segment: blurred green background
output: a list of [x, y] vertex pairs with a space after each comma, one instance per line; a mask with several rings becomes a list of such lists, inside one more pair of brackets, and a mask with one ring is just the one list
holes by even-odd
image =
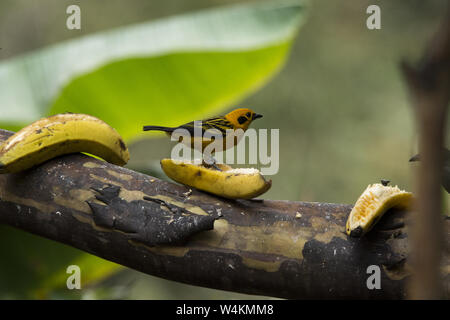
[[[408, 163], [409, 157], [417, 150], [413, 116], [398, 67], [401, 58], [417, 59], [425, 44], [437, 27], [445, 10], [449, 9], [447, 0], [359, 1], [333, 1], [317, 0], [309, 2], [308, 17], [293, 44], [285, 65], [264, 87], [220, 112], [224, 113], [238, 106], [249, 107], [265, 116], [253, 125], [254, 128], [280, 128], [280, 171], [272, 177], [273, 187], [262, 198], [343, 203], [353, 203], [367, 185], [385, 178], [407, 190], [413, 190], [414, 165]], [[153, 20], [213, 7], [244, 2], [219, 0], [174, 0], [158, 1], [136, 0], [80, 0], [76, 1], [48, 0], [35, 1], [23, 0], [1, 0], [0, 6], [0, 61], [65, 40], [138, 22]], [[1, 233], [9, 235], [8, 239], [2, 238], [0, 249], [0, 298], [103, 298], [166, 299], [253, 298], [249, 296], [184, 285], [149, 276], [124, 268], [117, 272], [106, 272], [77, 293], [59, 288], [40, 296], [36, 291], [25, 293], [27, 289], [11, 290], [15, 279], [23, 276], [19, 273], [42, 268], [51, 261], [64, 267], [66, 263], [51, 253], [72, 251], [67, 255], [85, 256], [76, 250], [5, 227], [0, 227]], [[159, 159], [169, 156], [172, 145], [167, 143], [167, 138], [141, 139], [130, 143], [131, 161], [127, 166], [159, 175]], [[20, 260], [19, 255], [27, 252], [26, 244], [41, 241], [42, 245], [52, 249], [46, 254], [27, 259], [27, 266], [22, 268], [13, 267], [13, 259]], [[71, 4], [80, 5], [82, 12], [82, 29], [74, 31], [66, 28], [66, 7]], [[381, 6], [381, 30], [367, 30], [366, 25], [366, 9], [371, 3]], [[21, 251], [11, 252], [9, 241], [22, 242]], [[228, 71], [239, 76], [240, 68]], [[125, 108], [122, 121], [128, 121]], [[39, 278], [38, 271], [29, 281]], [[210, 115], [207, 110], [200, 110], [203, 115]]]

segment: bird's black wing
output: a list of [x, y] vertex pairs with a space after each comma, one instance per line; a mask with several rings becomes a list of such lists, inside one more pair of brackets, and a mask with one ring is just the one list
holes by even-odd
[[195, 129], [201, 129], [202, 135], [208, 130], [219, 130], [224, 136], [227, 129], [234, 129], [233, 125], [224, 117], [215, 117], [199, 121], [193, 121], [180, 126], [177, 128], [186, 129], [193, 137], [194, 135]]

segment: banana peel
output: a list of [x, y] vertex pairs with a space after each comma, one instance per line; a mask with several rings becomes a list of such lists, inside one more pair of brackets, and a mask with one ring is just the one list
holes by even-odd
[[393, 207], [401, 209], [406, 209], [410, 208], [412, 200], [412, 193], [399, 189], [398, 186], [393, 187], [382, 184], [373, 184], [368, 186], [358, 199], [350, 213], [346, 225], [346, 233], [352, 237], [360, 237], [367, 233], [376, 224], [386, 211]]
[[161, 165], [162, 169], [169, 177], [175, 181], [194, 188], [211, 193], [218, 196], [231, 199], [250, 199], [258, 196], [264, 193], [270, 189], [272, 182], [271, 180], [267, 181], [257, 169], [250, 169], [244, 168], [234, 169], [227, 165], [221, 164], [217, 164], [220, 170], [206, 167], [202, 165], [197, 165], [190, 162], [168, 159], [161, 159]]
[[101, 120], [92, 116], [84, 114], [79, 114], [67, 113], [65, 114], [60, 114], [38, 120], [9, 137], [0, 147], [0, 173], [11, 173], [25, 170], [61, 155], [82, 152], [90, 153], [116, 165], [125, 165], [129, 159], [129, 153], [126, 145], [117, 131]]

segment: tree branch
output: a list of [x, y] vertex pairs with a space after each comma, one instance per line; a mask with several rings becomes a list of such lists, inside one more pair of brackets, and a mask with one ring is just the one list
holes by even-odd
[[[0, 175], [0, 223], [7, 224], [74, 247], [145, 273], [189, 284], [245, 293], [288, 298], [373, 298], [396, 299], [405, 298], [405, 281], [409, 277], [407, 212], [393, 211], [387, 214], [367, 236], [361, 239], [348, 238], [345, 234], [345, 224], [351, 205], [281, 201], [243, 200], [234, 201], [218, 198], [189, 188], [164, 181], [79, 154], [60, 157], [28, 171], [15, 174]], [[366, 271], [370, 265], [380, 266], [381, 275], [381, 290], [368, 290], [366, 283], [369, 276]], [[443, 266], [448, 284], [450, 265], [448, 258]], [[0, 130], [0, 142], [12, 133]], [[180, 216], [192, 219], [177, 223]], [[450, 221], [446, 220], [444, 225], [450, 231]]]
[[442, 199], [441, 184], [443, 175], [444, 139], [445, 124], [450, 95], [450, 13], [444, 19], [441, 27], [425, 51], [422, 58], [416, 66], [412, 66], [406, 63], [402, 64], [403, 73], [412, 99], [412, 103], [415, 113], [417, 126], [419, 133], [419, 149], [421, 161], [416, 182], [417, 200], [411, 239], [412, 243], [414, 262], [414, 275], [411, 287], [410, 297], [414, 299], [437, 299], [442, 297], [442, 282], [439, 268], [442, 255], [442, 249], [448, 246], [448, 237], [445, 238], [442, 223]]

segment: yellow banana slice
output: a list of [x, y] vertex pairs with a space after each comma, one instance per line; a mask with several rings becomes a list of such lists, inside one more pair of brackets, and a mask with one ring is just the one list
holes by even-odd
[[187, 162], [170, 159], [162, 159], [161, 166], [164, 172], [172, 179], [178, 182], [225, 198], [236, 199], [250, 199], [258, 196], [269, 190], [271, 186], [271, 180], [267, 181], [265, 179], [257, 169], [248, 169], [246, 168], [234, 169], [226, 165], [216, 164], [222, 171], [206, 167], [202, 165], [198, 165]]
[[394, 187], [388, 186], [384, 184], [374, 184], [368, 186], [359, 198], [351, 211], [346, 224], [346, 232], [349, 236], [356, 237], [361, 237], [366, 233], [374, 226], [387, 210], [393, 207], [402, 208], [409, 208], [412, 200], [412, 193], [401, 190], [396, 186]]
[[0, 173], [9, 173], [22, 171], [44, 162], [52, 158], [65, 154], [81, 152], [85, 152], [90, 153], [116, 165], [123, 165], [127, 163], [129, 159], [129, 153], [127, 147], [118, 132], [100, 119], [84, 114], [60, 114], [45, 118], [39, 120], [22, 129], [7, 139], [0, 147]]

